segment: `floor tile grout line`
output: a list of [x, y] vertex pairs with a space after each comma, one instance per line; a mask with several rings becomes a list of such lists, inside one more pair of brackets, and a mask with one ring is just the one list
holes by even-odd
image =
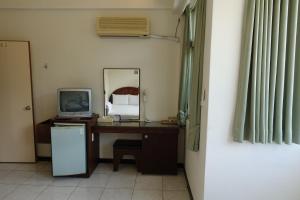
[[[6, 182], [2, 180], [3, 181], [0, 181], [1, 184], [8, 184], [20, 186], [21, 185], [27, 185], [25, 184], [27, 180], [28, 180], [34, 176], [34, 172], [32, 175], [26, 178], [22, 181], [18, 182]], [[10, 173], [8, 173], [5, 177], [4, 179], [10, 175]], [[12, 170], [11, 173], [15, 171], [17, 170]]]
[[[4, 179], [8, 176], [15, 171], [17, 170], [11, 169], [7, 170], [3, 170], [5, 171], [8, 171], [8, 173], [3, 177]], [[5, 182], [2, 183], [7, 184]]]
[[164, 176], [162, 176], [162, 200], [164, 200]]
[[74, 192], [75, 192], [79, 185], [82, 180], [80, 180], [75, 186], [73, 190], [69, 195], [67, 199], [68, 200], [69, 200]]
[[104, 189], [107, 189], [108, 184], [110, 179], [112, 176], [112, 174], [108, 175], [106, 176], [108, 176], [106, 182], [104, 186]]
[[101, 200], [102, 197], [104, 192], [106, 192], [104, 191], [110, 188], [107, 188], [109, 181], [111, 178], [112, 176], [113, 178], [113, 173], [108, 173], [110, 174], [106, 174], [104, 175], [108, 176], [103, 190], [99, 198], [99, 200]]
[[102, 200], [101, 199], [105, 190], [105, 188], [102, 188], [102, 191], [99, 198], [98, 199], [98, 200]]
[[15, 191], [16, 191], [19, 186], [20, 185], [15, 184], [14, 183], [15, 187], [12, 191], [5, 195], [4, 196], [2, 199], [5, 200], [5, 198], [11, 194]]
[[49, 185], [47, 185], [42, 191], [41, 190], [37, 196], [36, 196], [34, 200], [38, 199], [38, 198], [43, 192], [47, 190], [48, 187], [49, 189]]
[[138, 176], [138, 173], [136, 173], [136, 175], [133, 188], [131, 194], [131, 200], [133, 200], [133, 197], [135, 189]]
[[24, 185], [25, 182], [26, 184], [26, 180], [27, 181], [33, 177], [35, 173], [32, 174], [32, 175], [26, 178], [21, 182], [20, 181], [20, 185]]
[[66, 200], [69, 200], [74, 192], [75, 192], [76, 188], [77, 187], [74, 187], [70, 194], [68, 196]]
[[151, 189], [147, 188], [149, 189], [145, 188], [142, 188], [138, 189], [133, 189], [136, 191], [165, 191], [161, 189], [157, 189], [149, 188]]
[[[131, 200], [133, 200], [133, 197], [134, 191], [137, 191], [136, 186], [137, 186], [139, 173], [132, 174], [130, 170], [129, 174], [128, 174], [126, 170], [125, 169], [125, 173], [116, 174], [112, 173], [103, 172], [99, 171], [98, 175], [99, 174], [107, 176], [104, 186], [95, 186], [92, 184], [88, 185], [82, 188], [91, 188], [89, 187], [101, 189], [101, 193], [99, 196], [99, 200], [103, 199], [104, 192], [105, 190], [110, 189], [131, 189]], [[35, 179], [30, 183], [29, 179], [31, 179], [38, 174], [42, 172], [46, 172], [50, 170], [19, 170], [13, 169], [15, 170], [5, 170], [10, 174], [14, 172], [28, 172], [29, 176], [24, 178], [23, 181], [17, 181], [9, 183], [9, 182], [2, 184], [8, 184], [15, 185], [15, 188], [10, 192], [3, 197], [7, 199], [7, 196], [14, 192], [20, 187], [23, 185], [38, 186], [40, 185], [35, 184], [39, 182], [38, 178], [36, 183], [34, 183]], [[125, 188], [121, 187], [115, 188], [108, 188], [109, 182], [110, 180], [114, 175], [134, 175], [134, 181], [133, 188]], [[162, 181], [161, 184], [161, 195], [162, 195], [161, 199], [164, 200], [165, 198], [164, 193], [167, 191], [186, 191], [187, 189], [186, 187], [178, 188], [172, 188], [166, 187], [166, 183], [168, 182], [166, 176], [161, 176]], [[37, 195], [35, 198], [36, 199], [40, 197], [42, 193], [50, 187], [56, 187], [60, 188], [67, 187], [71, 188], [68, 185], [64, 186], [60, 186], [50, 185], [53, 184], [54, 180], [50, 180], [47, 184], [43, 184], [42, 186], [45, 186]], [[73, 195], [77, 188], [81, 188], [80, 183], [84, 180], [79, 180], [76, 184], [71, 186], [72, 188], [66, 199], [69, 200], [72, 196]], [[151, 190], [158, 190], [156, 189], [148, 189]], [[4, 175], [7, 177], [9, 175]], [[32, 173], [31, 175], [29, 174]]]

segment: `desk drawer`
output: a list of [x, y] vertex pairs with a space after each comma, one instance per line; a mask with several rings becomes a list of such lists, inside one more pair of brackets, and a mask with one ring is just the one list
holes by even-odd
[[145, 128], [141, 131], [144, 133], [151, 134], [171, 134], [178, 135], [179, 133], [179, 129], [175, 128], [174, 129], [172, 128]]

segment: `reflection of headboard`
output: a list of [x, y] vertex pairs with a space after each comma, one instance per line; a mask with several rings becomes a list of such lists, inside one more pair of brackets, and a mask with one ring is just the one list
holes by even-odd
[[139, 95], [139, 88], [135, 87], [124, 87], [116, 89], [114, 92], [113, 91], [109, 98], [109, 102], [113, 103], [113, 98], [112, 94], [127, 95], [125, 94], [135, 95]]

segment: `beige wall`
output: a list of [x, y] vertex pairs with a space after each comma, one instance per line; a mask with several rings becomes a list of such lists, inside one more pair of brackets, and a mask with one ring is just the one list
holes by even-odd
[[[1, 9], [0, 14], [0, 38], [8, 40], [27, 40], [31, 42], [33, 85], [35, 112], [35, 118], [37, 123], [56, 115], [56, 89], [63, 87], [80, 87], [93, 88], [93, 111], [103, 115], [103, 67], [141, 67], [141, 89], [146, 89], [148, 94], [147, 111], [148, 118], [152, 120], [159, 120], [176, 115], [177, 111], [180, 65], [180, 43], [165, 40], [147, 39], [123, 39], [101, 38], [96, 35], [95, 26], [97, 16], [123, 15], [138, 16], [148, 16], [151, 20], [151, 32], [156, 34], [173, 35], [176, 27], [177, 17], [169, 10], [132, 10], [128, 9], [120, 10], [116, 9], [112, 10], [65, 9], [19, 10]], [[111, 140], [104, 136], [101, 140], [101, 148], [108, 147], [108, 149], [101, 149], [101, 156], [106, 157], [111, 157]], [[48, 149], [39, 149], [41, 155], [47, 154]], [[47, 65], [47, 70], [43, 67]], [[183, 154], [183, 148], [180, 153]]]
[[48, 8], [54, 9], [58, 8], [60, 9], [65, 8], [69, 9], [70, 8], [76, 8], [80, 9], [85, 8], [96, 9], [100, 8], [103, 9], [112, 8], [117, 9], [115, 8], [138, 9], [144, 8], [149, 9], [149, 8], [154, 9], [169, 9], [173, 7], [173, 0], [83, 0], [42, 0], [1, 0], [0, 4], [0, 8], [5, 8], [40, 9], [40, 8], [45, 9], [50, 9]]

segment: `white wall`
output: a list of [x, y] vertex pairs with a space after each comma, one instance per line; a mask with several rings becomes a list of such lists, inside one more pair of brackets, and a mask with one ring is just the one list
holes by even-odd
[[[71, 9], [30, 9], [26, 10], [20, 9], [0, 9], [0, 38], [4, 40], [29, 40], [31, 43], [33, 84], [35, 115], [36, 123], [43, 121], [56, 115], [56, 89], [63, 87], [82, 87], [93, 88], [93, 111], [103, 115], [103, 68], [116, 67], [139, 67], [141, 75], [141, 89], [147, 89], [148, 94], [147, 111], [148, 118], [152, 120], [160, 120], [177, 114], [178, 95], [180, 66], [180, 44], [171, 41], [150, 39], [104, 39], [97, 36], [95, 31], [96, 17], [101, 16], [119, 15], [142, 16], [148, 16], [151, 21], [151, 32], [156, 34], [173, 35], [177, 22], [177, 17], [169, 10], [152, 10], [142, 9], [138, 10], [122, 9], [105, 10]], [[101, 147], [111, 146], [111, 138], [103, 136], [101, 140]], [[110, 157], [112, 150], [101, 149], [101, 156]], [[40, 148], [39, 154], [45, 155], [49, 150]], [[103, 156], [102, 152], [109, 152]], [[44, 68], [47, 63], [48, 69]]]
[[201, 114], [200, 137], [200, 146], [198, 152], [191, 151], [186, 148], [185, 155], [185, 167], [187, 176], [192, 193], [195, 200], [201, 200], [204, 198], [205, 180], [205, 167], [206, 153], [207, 129], [209, 94], [208, 96], [209, 88], [209, 81], [210, 65], [211, 47], [212, 25], [213, 1], [207, 1], [206, 10], [207, 13], [206, 18], [206, 31], [205, 36], [206, 40], [204, 46], [205, 50], [204, 54], [203, 75], [204, 73], [203, 80], [203, 87], [205, 91], [206, 96], [206, 100], [205, 100], [201, 110]]
[[292, 200], [296, 200], [300, 198], [300, 175], [299, 171], [300, 163], [300, 145], [271, 145], [251, 144], [247, 143], [241, 144], [233, 142], [232, 137], [232, 126], [233, 122], [236, 98], [239, 64], [244, 0], [214, 0], [213, 17], [213, 25], [211, 55], [209, 104], [208, 123], [205, 177], [205, 200]]

